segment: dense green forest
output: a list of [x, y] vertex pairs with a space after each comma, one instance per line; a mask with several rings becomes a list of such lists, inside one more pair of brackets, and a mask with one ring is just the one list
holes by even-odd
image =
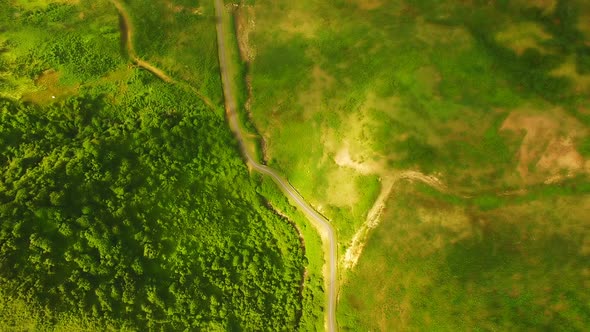
[[106, 1], [82, 1], [76, 6], [61, 4], [20, 6], [0, 0], [1, 39], [0, 56], [0, 305], [0, 329], [43, 330], [295, 330], [302, 314], [301, 289], [305, 259], [300, 240], [290, 223], [275, 214], [260, 195], [260, 180], [251, 179], [221, 112], [209, 109], [195, 96], [175, 86], [160, 81], [148, 72], [128, 65], [120, 46], [115, 8]]

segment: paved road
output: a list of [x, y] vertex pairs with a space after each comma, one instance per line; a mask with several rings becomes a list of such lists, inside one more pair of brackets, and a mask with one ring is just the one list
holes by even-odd
[[274, 170], [257, 162], [248, 151], [244, 143], [243, 136], [237, 117], [237, 109], [235, 96], [232, 90], [232, 86], [231, 77], [228, 71], [230, 64], [227, 54], [227, 50], [224, 38], [226, 28], [223, 23], [223, 15], [224, 5], [223, 0], [215, 0], [216, 22], [219, 60], [223, 86], [226, 110], [229, 121], [230, 127], [238, 139], [241, 149], [249, 165], [262, 174], [270, 176], [286, 195], [290, 197], [305, 214], [320, 234], [324, 242], [324, 246], [329, 248], [328, 255], [325, 255], [327, 262], [328, 278], [326, 278], [328, 303], [326, 317], [326, 327], [327, 331], [332, 332], [336, 331], [336, 323], [335, 314], [337, 291], [337, 260], [336, 239], [334, 231], [327, 219], [315, 211], [303, 198], [288, 181], [284, 179]]

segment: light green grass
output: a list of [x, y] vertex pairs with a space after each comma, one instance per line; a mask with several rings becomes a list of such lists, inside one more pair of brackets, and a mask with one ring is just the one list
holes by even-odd
[[[385, 221], [372, 234], [359, 264], [344, 286], [340, 304], [339, 321], [343, 330], [435, 330], [440, 331], [467, 330], [543, 330], [550, 329], [579, 330], [590, 323], [587, 277], [590, 265], [585, 257], [588, 234], [585, 215], [588, 211], [589, 196], [543, 199], [489, 212], [481, 212], [471, 209], [458, 209], [424, 195], [415, 193], [409, 186], [395, 192], [396, 198], [390, 201]], [[565, 212], [576, 206], [586, 206], [573, 213]]]
[[185, 81], [217, 104], [222, 104], [222, 93], [217, 50], [214, 7], [212, 1], [186, 1], [178, 0], [168, 1], [158, 0], [149, 2], [134, 0], [125, 1], [135, 29], [133, 38], [138, 56], [157, 65], [176, 79]]

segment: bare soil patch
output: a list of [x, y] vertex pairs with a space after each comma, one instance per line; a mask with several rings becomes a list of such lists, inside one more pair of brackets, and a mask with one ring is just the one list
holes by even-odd
[[579, 171], [585, 166], [585, 160], [575, 148], [571, 138], [569, 137], [561, 138], [555, 138], [551, 140], [543, 154], [537, 163], [537, 167], [541, 168], [548, 171], [565, 170], [569, 173]]
[[279, 27], [284, 31], [290, 34], [298, 34], [310, 39], [315, 37], [316, 32], [319, 28], [316, 20], [303, 11], [290, 11], [281, 21]]
[[23, 95], [23, 99], [29, 101], [39, 104], [43, 104], [60, 99], [64, 97], [76, 94], [79, 87], [78, 85], [70, 86], [64, 86], [59, 84], [60, 73], [52, 69], [49, 69], [43, 73], [34, 81], [39, 90]]
[[358, 8], [362, 10], [374, 10], [379, 8], [383, 6], [383, 0], [353, 0], [352, 2], [357, 5]]
[[237, 33], [237, 38], [241, 57], [245, 61], [250, 62], [255, 59], [256, 55], [256, 51], [253, 47], [250, 42], [250, 35], [254, 30], [256, 26], [255, 12], [254, 7], [250, 6], [240, 6], [235, 12], [235, 21]]
[[361, 162], [354, 160], [350, 153], [348, 144], [346, 142], [343, 147], [339, 150], [334, 159], [335, 163], [339, 166], [344, 167], [351, 168], [362, 174], [366, 175], [373, 174], [377, 173], [379, 169], [374, 163], [365, 162]]
[[560, 109], [556, 108], [549, 111], [540, 112], [532, 109], [522, 109], [512, 112], [503, 123], [501, 130], [505, 130], [524, 134], [518, 155], [519, 160], [517, 170], [523, 180], [528, 183], [543, 181], [555, 181], [555, 176], [564, 172], [571, 175], [586, 171], [585, 166], [586, 162], [577, 150], [573, 142], [578, 138], [588, 135], [588, 131], [583, 125]]

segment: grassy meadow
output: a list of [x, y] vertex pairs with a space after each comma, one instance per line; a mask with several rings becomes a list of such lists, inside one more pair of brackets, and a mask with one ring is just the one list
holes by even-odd
[[[590, 5], [585, 1], [441, 1], [363, 0], [279, 2], [259, 0], [253, 3], [242, 1], [237, 8], [236, 28], [252, 96], [249, 113], [265, 143], [264, 155], [269, 164], [281, 170], [306, 199], [330, 219], [338, 231], [341, 252], [345, 251], [388, 180], [408, 170], [435, 177], [444, 184], [443, 190], [419, 183], [409, 187], [401, 182], [395, 184], [380, 219], [383, 224], [372, 231], [357, 267], [341, 273], [345, 280], [340, 299], [340, 325], [351, 330], [391, 330], [400, 325], [410, 330], [503, 329], [550, 329], [561, 325], [575, 331], [588, 323], [587, 290], [589, 264], [585, 263], [587, 218], [590, 174]], [[446, 239], [448, 231], [436, 223], [465, 223], [468, 229], [457, 240]], [[428, 257], [412, 241], [416, 236], [429, 237], [439, 245], [430, 247]], [[424, 224], [421, 208], [438, 221]], [[534, 240], [528, 237], [535, 228], [543, 229]], [[413, 224], [425, 234], [408, 234]], [[474, 262], [481, 254], [490, 265]], [[450, 215], [439, 208], [461, 211]], [[412, 252], [395, 243], [407, 244]]]
[[[588, 6], [580, 2], [558, 2], [551, 9], [529, 6], [521, 3], [488, 5], [478, 3], [459, 5], [422, 1], [410, 4], [402, 1], [353, 1], [329, 2], [303, 1], [288, 5], [259, 0], [254, 6], [245, 5], [240, 9], [247, 22], [237, 34], [246, 35], [254, 55], [249, 64], [252, 94], [252, 116], [266, 142], [268, 162], [282, 169], [299, 189], [329, 216], [342, 214], [346, 220], [336, 221], [340, 227], [363, 218], [375, 195], [362, 192], [358, 186], [337, 183], [346, 171], [350, 177], [367, 175], [386, 176], [402, 169], [416, 169], [429, 174], [441, 174], [444, 181], [456, 191], [472, 195], [482, 191], [502, 192], [537, 184], [561, 173], [575, 174], [584, 173], [589, 120], [587, 112], [589, 94], [586, 32], [576, 13], [588, 12]], [[352, 165], [338, 164], [335, 156], [346, 147], [355, 164], [366, 167], [360, 172]], [[571, 148], [571, 162], [552, 154], [553, 149], [543, 150], [550, 144], [555, 150]], [[533, 137], [545, 129], [546, 137]], [[543, 157], [546, 162], [536, 165]]]
[[471, 207], [459, 207], [432, 197], [405, 182], [392, 194], [383, 222], [374, 232], [367, 244], [360, 263], [350, 275], [341, 295], [339, 314], [339, 323], [342, 330], [392, 331], [422, 330], [437, 331], [480, 330], [547, 330], [580, 331], [590, 324], [590, 265], [588, 259], [590, 247], [587, 217], [590, 212], [590, 196], [549, 197], [487, 211]]
[[209, 1], [196, 1], [178, 0], [170, 1], [160, 0], [150, 1], [128, 0], [123, 2], [130, 14], [134, 27], [133, 35], [136, 51], [141, 58], [148, 59], [157, 66], [164, 68], [174, 78], [187, 82], [218, 105], [222, 103], [221, 81], [218, 64], [214, 9], [213, 2]]

